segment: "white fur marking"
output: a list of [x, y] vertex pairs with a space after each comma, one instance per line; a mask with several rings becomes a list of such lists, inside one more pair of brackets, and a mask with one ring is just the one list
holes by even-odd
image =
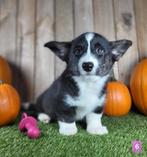
[[117, 50], [112, 50], [112, 54], [116, 55], [120, 55], [119, 54]]
[[82, 75], [88, 74], [87, 73], [87, 72], [83, 70], [82, 65], [84, 62], [91, 62], [95, 65], [94, 66], [91, 72], [89, 72], [89, 74], [93, 74], [94, 75], [95, 74], [97, 69], [99, 65], [98, 61], [95, 56], [91, 53], [90, 45], [90, 41], [93, 39], [94, 35], [93, 33], [87, 33], [85, 37], [87, 41], [88, 45], [87, 51], [85, 55], [80, 58], [78, 66], [79, 66], [79, 70]]
[[96, 107], [101, 106], [102, 106], [105, 100], [105, 96], [102, 96], [100, 99], [99, 96], [104, 85], [108, 77], [108, 76], [103, 77], [95, 76], [82, 76], [76, 77], [76, 76], [72, 78], [77, 82], [77, 83], [79, 87], [79, 96], [77, 97], [72, 97], [68, 95], [66, 95], [65, 100], [66, 103], [71, 106], [75, 106], [77, 107], [76, 114], [76, 118], [77, 120], [81, 119], [86, 115], [94, 110]]
[[49, 123], [51, 119], [48, 115], [44, 113], [40, 113], [38, 116], [38, 120], [39, 120], [44, 123]]
[[107, 127], [106, 126], [102, 126], [101, 121], [102, 114], [91, 113], [86, 116], [87, 127], [87, 131], [88, 133], [93, 134], [103, 135], [108, 133]]
[[90, 41], [93, 39], [94, 35], [93, 33], [87, 33], [86, 36], [85, 36], [88, 43], [88, 49], [90, 49]]
[[63, 135], [67, 135], [67, 136], [76, 134], [77, 132], [77, 128], [75, 122], [71, 123], [67, 123], [59, 121], [58, 120], [59, 128], [59, 133]]

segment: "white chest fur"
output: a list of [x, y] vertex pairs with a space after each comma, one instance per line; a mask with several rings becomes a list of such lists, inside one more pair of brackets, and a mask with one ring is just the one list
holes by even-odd
[[76, 118], [77, 120], [81, 119], [89, 113], [91, 112], [99, 106], [102, 106], [105, 100], [105, 95], [99, 98], [99, 96], [101, 92], [108, 77], [108, 76], [103, 77], [95, 76], [81, 76], [79, 77], [75, 76], [73, 78], [77, 84], [79, 88], [79, 96], [77, 97], [72, 97], [68, 95], [66, 95], [66, 97], [65, 101], [71, 106], [75, 106], [77, 107], [76, 114]]

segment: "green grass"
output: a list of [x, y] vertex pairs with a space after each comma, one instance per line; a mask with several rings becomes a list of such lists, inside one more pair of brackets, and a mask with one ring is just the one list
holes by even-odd
[[[68, 137], [60, 135], [58, 131], [58, 126], [56, 123], [47, 125], [40, 123], [38, 124], [42, 131], [42, 135], [40, 139], [34, 140], [29, 139], [28, 137], [18, 131], [17, 126], [18, 128], [17, 121], [14, 125], [0, 128], [0, 157], [60, 157], [118, 157], [142, 156], [147, 157], [147, 121], [146, 117], [140, 114], [134, 113], [129, 113], [129, 115], [119, 118], [109, 117], [103, 116], [103, 124], [107, 126], [109, 130], [109, 134], [104, 136], [92, 135], [88, 134], [79, 124], [78, 126], [79, 130], [77, 134], [73, 136]], [[143, 141], [143, 149], [142, 154], [136, 154], [132, 153], [132, 146], [131, 142], [137, 139]]]

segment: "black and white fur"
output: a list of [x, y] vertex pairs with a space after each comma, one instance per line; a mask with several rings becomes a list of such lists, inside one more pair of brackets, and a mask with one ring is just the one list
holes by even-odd
[[59, 132], [64, 135], [72, 135], [77, 133], [76, 121], [85, 119], [87, 124], [87, 132], [100, 135], [107, 134], [108, 132], [107, 128], [101, 124], [101, 120], [105, 98], [105, 87], [107, 82], [114, 63], [116, 61], [121, 57], [132, 44], [132, 42], [128, 40], [122, 40], [109, 42], [106, 38], [96, 33], [89, 32], [81, 35], [70, 42], [58, 42], [54, 41], [46, 43], [45, 46], [52, 50], [59, 58], [66, 62], [66, 69], [58, 79], [54, 81], [50, 88], [49, 88], [38, 98], [37, 102], [34, 107], [35, 107], [39, 114], [38, 117], [39, 120], [48, 123], [52, 119], [57, 120], [59, 125]]

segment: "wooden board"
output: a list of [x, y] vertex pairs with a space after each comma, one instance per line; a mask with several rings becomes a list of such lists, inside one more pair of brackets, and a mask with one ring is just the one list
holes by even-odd
[[[56, 0], [55, 7], [55, 38], [58, 41], [69, 41], [73, 39], [73, 0]], [[55, 57], [55, 76], [56, 78], [62, 73], [65, 68], [65, 63], [62, 61], [57, 57]]]
[[19, 93], [21, 97], [21, 100], [25, 100], [22, 98], [22, 94], [23, 95], [21, 91], [22, 91], [20, 86], [22, 86], [22, 81], [20, 81], [19, 72], [20, 72], [19, 67], [20, 56], [19, 58], [20, 53], [17, 49], [17, 15], [18, 17], [17, 10], [17, 0], [1, 0], [0, 3], [0, 55], [4, 57], [9, 63], [11, 68], [12, 73], [13, 85], [17, 90]]
[[128, 84], [130, 79], [130, 75], [133, 68], [136, 63], [137, 63], [138, 59], [137, 41], [136, 38], [136, 28], [135, 24], [133, 4], [133, 0], [114, 0], [115, 23], [116, 25], [116, 35], [117, 39], [128, 39], [133, 41], [133, 45], [127, 52], [120, 60], [118, 63], [119, 73], [119, 80], [123, 81]]
[[147, 13], [147, 0], [0, 0], [0, 54], [10, 62], [13, 74], [14, 85], [18, 90], [23, 98], [25, 95], [29, 96], [27, 100], [32, 101], [34, 96], [35, 98], [51, 84], [55, 78], [57, 78], [65, 68], [65, 64], [56, 57], [53, 52], [43, 46], [47, 42], [52, 40], [65, 41], [70, 40], [84, 32], [91, 31], [95, 31], [103, 35], [110, 40], [121, 39], [129, 39], [133, 41], [133, 45], [127, 52], [114, 68], [115, 77], [128, 84], [129, 82], [131, 72], [140, 57], [140, 59], [147, 57], [147, 23], [146, 19]]
[[19, 56], [19, 65], [25, 81], [27, 90], [27, 99], [30, 101], [34, 100], [33, 99], [34, 93], [34, 65], [35, 39], [35, 0], [22, 0], [20, 1], [19, 2], [18, 17], [17, 26], [18, 30], [17, 35], [18, 33], [17, 45], [19, 46], [17, 46], [19, 54], [18, 53], [17, 59]]
[[93, 3], [94, 9], [94, 27], [96, 32], [104, 36], [109, 40], [115, 40], [115, 31], [113, 11], [113, 7], [112, 0], [94, 0], [94, 5]]
[[17, 15], [16, 10], [16, 0], [1, 0], [0, 3], [0, 39], [1, 37], [0, 44], [0, 55], [1, 55], [6, 58], [7, 58], [7, 60], [14, 64], [16, 60], [16, 19]]
[[36, 54], [35, 59], [36, 57], [35, 70], [35, 98], [39, 96], [52, 82], [54, 79], [54, 54], [48, 49], [44, 47], [44, 45], [45, 43], [54, 39], [54, 1], [52, 0], [37, 0], [36, 20]]
[[147, 0], [135, 0], [135, 4], [136, 18], [137, 35], [138, 44], [139, 52], [140, 59], [145, 58], [143, 57], [147, 57], [147, 19], [146, 21], [147, 17]]
[[[113, 4], [112, 0], [95, 0], [93, 1], [94, 5], [93, 3], [94, 9], [93, 7], [94, 11], [94, 28], [95, 32], [96, 32], [104, 36], [109, 40], [112, 41], [110, 40], [115, 40], [115, 28], [114, 23], [113, 8]], [[117, 62], [114, 66], [114, 74], [116, 79], [118, 79], [118, 69]]]
[[93, 8], [92, 1], [90, 0], [74, 0], [74, 32], [75, 36], [79, 36], [82, 33], [86, 32], [90, 32], [94, 30], [93, 21]]

